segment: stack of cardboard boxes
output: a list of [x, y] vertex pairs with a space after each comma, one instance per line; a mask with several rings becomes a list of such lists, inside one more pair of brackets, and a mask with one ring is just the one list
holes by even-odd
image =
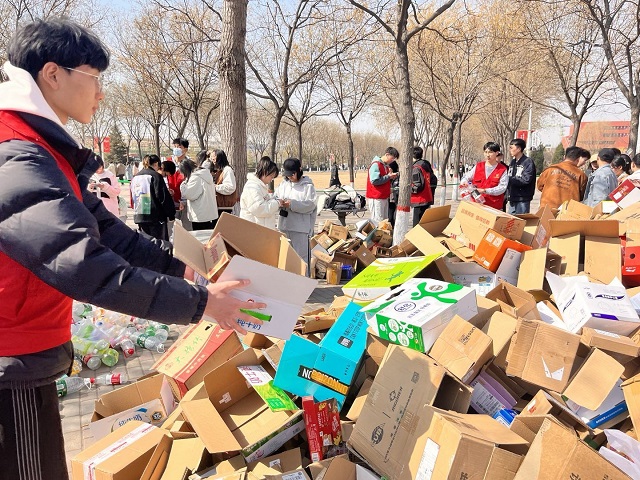
[[[234, 278], [245, 273], [259, 285], [273, 278], [259, 273], [266, 267], [292, 276], [287, 307], [267, 311], [270, 326], [254, 330], [242, 339], [205, 320], [189, 329], [155, 366], [158, 373], [103, 396], [97, 402], [92, 427], [105, 435], [73, 460], [73, 478], [216, 479], [352, 479], [619, 480], [637, 478], [640, 447], [636, 434], [640, 425], [640, 321], [634, 275], [624, 273], [629, 255], [640, 210], [634, 203], [612, 215], [571, 202], [558, 213], [545, 208], [533, 215], [513, 216], [481, 205], [463, 202], [451, 220], [448, 207], [430, 209], [401, 245], [384, 252], [385, 234], [365, 223], [359, 231], [330, 224], [312, 240], [316, 269], [328, 272], [333, 262], [351, 266], [352, 279], [343, 283], [343, 294], [327, 309], [299, 314], [313, 284], [304, 288], [303, 267], [275, 231], [268, 255], [224, 229], [250, 228], [238, 220], [221, 218], [214, 239], [205, 246], [189, 241], [189, 253], [178, 241], [177, 254], [199, 268], [205, 278]], [[259, 287], [250, 294], [281, 305], [276, 292]], [[149, 404], [152, 415], [138, 415]], [[225, 254], [210, 254], [213, 244]]]

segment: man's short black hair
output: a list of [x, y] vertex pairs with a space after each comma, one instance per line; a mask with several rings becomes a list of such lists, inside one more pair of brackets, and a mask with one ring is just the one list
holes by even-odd
[[184, 148], [189, 148], [189, 142], [188, 140], [184, 138], [178, 137], [173, 140], [173, 145], [179, 145]]
[[483, 147], [483, 151], [490, 150], [490, 151], [498, 153], [501, 150], [500, 145], [495, 142], [487, 142]]
[[607, 163], [611, 163], [616, 155], [614, 149], [612, 148], [604, 148], [599, 151], [598, 156], [599, 159]]
[[389, 147], [385, 150], [385, 154], [389, 154], [394, 158], [399, 158], [399, 153], [397, 149], [393, 147]]
[[413, 158], [416, 160], [422, 159], [423, 157], [423, 150], [421, 147], [417, 146], [416, 145], [413, 149]]
[[176, 172], [176, 166], [174, 162], [172, 161], [163, 161], [161, 164], [163, 171], [169, 175], [174, 175]]
[[579, 160], [580, 157], [583, 157], [584, 150], [580, 147], [576, 146], [571, 146], [566, 149], [565, 154], [565, 158], [566, 158], [573, 161], [574, 160]]
[[516, 139], [511, 140], [509, 144], [509, 145], [513, 145], [519, 147], [523, 153], [526, 148], [526, 142], [523, 140], [519, 138], [514, 138]]
[[95, 34], [70, 19], [64, 18], [50, 18], [45, 20], [38, 19], [19, 28], [10, 41], [7, 50], [8, 59], [13, 66], [28, 71], [35, 80], [45, 64], [52, 61], [61, 67], [76, 68], [82, 65], [87, 65], [102, 72], [109, 67], [110, 55], [108, 49]]
[[581, 149], [580, 157], [583, 158], [587, 158], [588, 160], [591, 156], [591, 152], [589, 150], [582, 148]]

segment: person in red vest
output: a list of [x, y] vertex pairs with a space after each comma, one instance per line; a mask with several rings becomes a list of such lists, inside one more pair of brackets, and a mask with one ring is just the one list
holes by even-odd
[[434, 198], [433, 194], [437, 185], [437, 179], [434, 174], [433, 169], [430, 163], [422, 158], [423, 154], [423, 150], [420, 146], [415, 146], [413, 152], [414, 161], [412, 169], [411, 198], [410, 200], [413, 220], [413, 226], [416, 226], [425, 212], [433, 203]]
[[[487, 142], [483, 148], [485, 157], [485, 161], [478, 162], [461, 180], [460, 184], [461, 188], [472, 186], [480, 196], [476, 201], [480, 201], [486, 205], [500, 210], [503, 208], [504, 196], [508, 183], [507, 166], [498, 160], [498, 154], [501, 150], [499, 145], [494, 142]], [[468, 197], [473, 200], [473, 194]]]
[[379, 222], [389, 218], [389, 199], [391, 192], [391, 181], [399, 175], [391, 171], [388, 165], [399, 157], [399, 151], [393, 147], [388, 147], [385, 152], [382, 158], [375, 156], [368, 171], [366, 190], [367, 205], [371, 215], [370, 220], [377, 226]]
[[267, 306], [238, 300], [228, 292], [249, 283], [245, 280], [211, 284], [205, 287], [191, 284], [195, 273], [173, 256], [170, 243], [139, 234], [106, 209], [100, 198], [88, 191], [89, 180], [99, 167], [96, 155], [77, 141], [65, 127], [70, 119], [88, 125], [104, 98], [100, 74], [109, 66], [109, 52], [96, 35], [72, 20], [52, 18], [27, 23], [18, 29], [6, 48], [8, 61], [2, 66], [8, 80], [0, 84], [0, 255], [0, 477], [7, 479], [68, 479], [56, 384], [56, 379], [71, 371], [74, 354], [71, 338], [72, 298], [137, 317], [168, 323], [190, 324], [206, 316], [218, 322], [222, 328], [246, 332], [237, 320], [258, 325], [262, 323], [241, 310]]

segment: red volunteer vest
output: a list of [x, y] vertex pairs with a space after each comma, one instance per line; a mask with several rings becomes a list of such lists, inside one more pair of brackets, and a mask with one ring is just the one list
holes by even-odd
[[[491, 173], [487, 179], [485, 169], [485, 161], [478, 163], [475, 168], [475, 171], [472, 183], [476, 188], [481, 188], [483, 189], [495, 187], [499, 185], [500, 179], [507, 168], [504, 164], [498, 163], [494, 170]], [[489, 195], [484, 193], [485, 205], [501, 210], [503, 208], [504, 194], [498, 195]]]
[[[390, 197], [391, 189], [391, 182], [389, 181], [383, 184], [379, 185], [373, 185], [370, 180], [368, 171], [366, 190], [366, 198], [379, 199], [387, 199]], [[389, 171], [388, 167], [382, 162], [378, 161], [377, 163], [380, 171], [381, 176], [387, 175]]]
[[[70, 340], [70, 332], [72, 299], [45, 283], [29, 270], [0, 251], [0, 356], [15, 356], [43, 351], [60, 345]], [[16, 139], [29, 141], [43, 147], [51, 154], [69, 182], [76, 196], [81, 199], [81, 192], [75, 173], [67, 161], [56, 151], [17, 114], [9, 111], [0, 111], [0, 142]]]
[[422, 204], [426, 203], [433, 202], [433, 196], [430, 184], [430, 175], [422, 166], [418, 165], [414, 165], [414, 168], [419, 168], [421, 171], [425, 182], [424, 187], [422, 191], [417, 193], [411, 193], [411, 198], [410, 200], [411, 204]]

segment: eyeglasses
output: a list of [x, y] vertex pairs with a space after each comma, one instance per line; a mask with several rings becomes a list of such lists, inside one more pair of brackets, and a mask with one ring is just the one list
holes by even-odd
[[72, 71], [76, 72], [93, 77], [96, 79], [101, 90], [103, 87], [103, 76], [101, 75], [96, 75], [76, 69], [68, 67], [60, 67], [68, 71]]

